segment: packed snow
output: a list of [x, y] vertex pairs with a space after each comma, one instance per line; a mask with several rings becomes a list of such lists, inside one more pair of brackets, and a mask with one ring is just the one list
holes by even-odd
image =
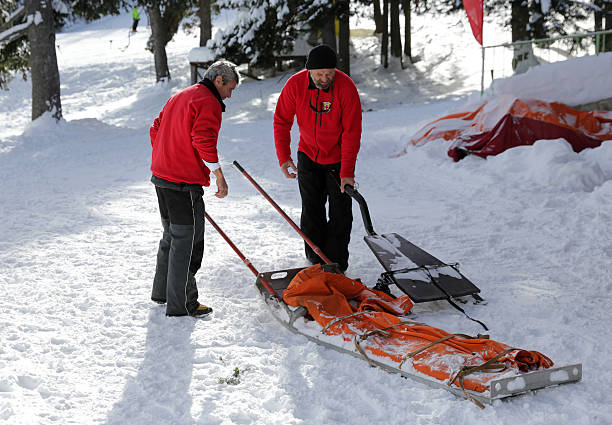
[[[188, 53], [199, 44], [196, 36], [180, 32], [167, 47], [172, 81], [155, 85], [153, 56], [144, 49], [150, 30], [145, 21], [132, 36], [128, 13], [72, 27], [57, 36], [64, 120], [57, 124], [47, 115], [30, 123], [30, 83], [17, 79], [0, 96], [0, 193], [0, 290], [0, 424], [326, 424], [612, 424], [610, 303], [612, 290], [612, 142], [575, 154], [565, 140], [538, 141], [535, 145], [515, 148], [485, 160], [471, 156], [455, 164], [446, 154], [448, 144], [440, 140], [402, 153], [414, 133], [428, 122], [480, 100], [480, 51], [463, 13], [435, 20], [414, 16], [414, 49], [421, 61], [401, 71], [397, 63], [384, 70], [378, 64], [378, 41], [372, 36], [353, 37], [352, 73], [363, 102], [363, 138], [355, 173], [378, 233], [397, 232], [442, 260], [461, 263], [461, 271], [481, 289], [486, 305], [464, 304], [467, 313], [489, 325], [491, 337], [512, 346], [541, 351], [559, 365], [583, 363], [583, 380], [493, 403], [484, 410], [444, 390], [433, 389], [368, 366], [365, 361], [319, 346], [287, 331], [268, 313], [254, 286], [255, 278], [213, 228], [207, 225], [203, 267], [197, 275], [201, 302], [215, 308], [209, 320], [164, 317], [164, 308], [149, 300], [161, 225], [149, 170], [151, 149], [147, 130], [169, 96], [190, 84]], [[275, 102], [290, 72], [260, 81], [246, 80], [228, 101], [218, 144], [230, 194], [220, 201], [212, 188], [205, 192], [206, 209], [260, 272], [305, 266], [302, 239], [230, 164], [236, 159], [295, 220], [299, 220], [300, 204], [296, 182], [282, 178], [274, 151], [272, 121]], [[609, 71], [612, 54], [548, 65], [494, 84], [485, 96], [518, 95], [575, 105], [612, 97]], [[348, 274], [372, 287], [383, 270], [362, 239], [365, 232], [356, 203]], [[450, 332], [479, 333], [481, 329], [445, 302], [416, 305], [415, 317]], [[484, 32], [492, 37], [496, 25], [489, 23]], [[225, 18], [216, 17], [216, 32]]]

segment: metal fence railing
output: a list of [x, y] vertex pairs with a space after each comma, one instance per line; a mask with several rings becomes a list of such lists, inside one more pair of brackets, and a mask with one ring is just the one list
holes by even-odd
[[582, 56], [593, 55], [612, 50], [612, 30], [567, 35], [549, 38], [514, 42], [482, 47], [481, 95], [484, 91], [488, 73], [490, 77], [489, 86], [495, 79], [503, 78], [526, 71], [530, 67], [542, 64], [556, 62]]

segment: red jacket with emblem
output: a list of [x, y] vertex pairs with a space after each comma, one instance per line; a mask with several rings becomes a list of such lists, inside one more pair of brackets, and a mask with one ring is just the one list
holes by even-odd
[[322, 164], [341, 163], [340, 177], [354, 177], [355, 164], [360, 145], [362, 116], [360, 99], [354, 82], [343, 72], [336, 70], [333, 84], [327, 92], [316, 88], [310, 81], [308, 70], [303, 70], [292, 76], [284, 86], [277, 103], [274, 118], [274, 136], [277, 155], [280, 165], [291, 159], [291, 138], [290, 131], [296, 115], [300, 134], [298, 150], [303, 152], [313, 161]]
[[214, 87], [211, 82], [212, 89], [199, 83], [179, 92], [170, 98], [150, 128], [150, 136], [153, 149], [151, 170], [154, 175], [165, 180], [177, 183], [199, 184], [208, 187], [210, 183], [210, 171], [202, 161], [213, 163], [218, 162], [217, 141], [221, 123], [221, 116], [224, 106]]

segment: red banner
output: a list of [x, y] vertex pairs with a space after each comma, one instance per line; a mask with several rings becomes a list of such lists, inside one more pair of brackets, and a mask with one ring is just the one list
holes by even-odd
[[473, 34], [476, 40], [482, 45], [483, 43], [483, 0], [463, 0], [464, 9], [465, 9], [470, 23]]

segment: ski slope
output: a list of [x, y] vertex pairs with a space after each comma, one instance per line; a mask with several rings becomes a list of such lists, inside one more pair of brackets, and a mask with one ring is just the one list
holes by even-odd
[[[462, 272], [480, 288], [487, 305], [465, 305], [468, 314], [488, 324], [492, 338], [517, 347], [541, 351], [559, 365], [582, 362], [584, 381], [498, 402], [484, 410], [445, 391], [431, 389], [368, 366], [366, 362], [320, 347], [282, 328], [266, 310], [255, 289], [253, 275], [210, 225], [206, 227], [204, 264], [197, 276], [201, 301], [215, 308], [211, 319], [165, 318], [163, 307], [149, 301], [160, 226], [154, 187], [149, 183], [150, 147], [148, 128], [170, 95], [189, 85], [188, 51], [199, 43], [193, 35], [179, 33], [167, 47], [172, 82], [155, 85], [152, 57], [144, 48], [149, 32], [145, 21], [127, 43], [129, 14], [71, 27], [57, 36], [64, 120], [57, 125], [46, 115], [30, 124], [30, 82], [12, 81], [10, 91], [0, 93], [0, 218], [0, 424], [266, 424], [446, 424], [612, 424], [610, 304], [612, 300], [612, 143], [576, 155], [563, 140], [537, 142], [534, 146], [516, 148], [490, 159], [469, 158], [453, 164], [442, 141], [401, 153], [414, 133], [428, 122], [480, 100], [480, 52], [463, 14], [434, 20], [415, 17], [414, 44], [422, 60], [409, 69], [379, 69], [375, 38], [355, 38], [352, 72], [364, 104], [362, 147], [355, 172], [378, 233], [397, 232], [442, 260], [460, 262]], [[236, 159], [292, 217], [299, 219], [300, 208], [297, 182], [283, 179], [274, 153], [272, 119], [276, 99], [289, 73], [259, 81], [245, 81], [228, 100], [218, 145], [229, 189], [228, 197], [219, 201], [211, 189], [204, 192], [207, 211], [260, 271], [304, 266], [303, 242], [258, 192], [229, 164]], [[545, 66], [497, 84], [487, 97], [518, 95], [576, 104], [612, 97], [612, 77], [592, 70], [611, 68], [612, 54]], [[348, 274], [371, 286], [383, 270], [361, 238], [366, 235], [356, 203]], [[480, 327], [443, 302], [415, 306], [416, 317], [450, 332], [479, 333]], [[237, 373], [237, 385], [220, 382]], [[431, 44], [433, 35], [445, 33], [448, 37]]]

